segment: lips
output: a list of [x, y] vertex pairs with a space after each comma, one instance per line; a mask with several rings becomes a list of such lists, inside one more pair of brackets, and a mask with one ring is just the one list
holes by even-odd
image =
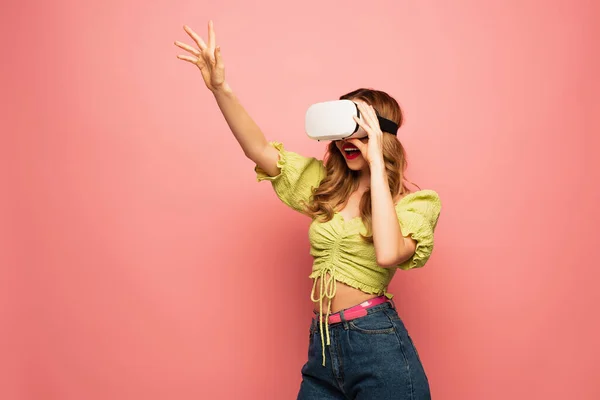
[[353, 145], [349, 143], [347, 143], [342, 146], [342, 152], [346, 158], [346, 159], [351, 160], [355, 159], [361, 155], [360, 150]]

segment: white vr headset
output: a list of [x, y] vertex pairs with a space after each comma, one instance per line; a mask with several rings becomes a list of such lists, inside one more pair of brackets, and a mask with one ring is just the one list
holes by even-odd
[[[305, 120], [305, 129], [307, 134], [310, 138], [318, 141], [327, 140], [339, 140], [351, 138], [362, 138], [368, 136], [367, 132], [353, 119], [353, 116], [360, 118], [360, 112], [356, 103], [350, 100], [333, 100], [314, 104], [309, 107], [306, 113]], [[382, 132], [386, 132], [396, 135], [398, 128], [398, 124], [383, 117], [377, 116]]]

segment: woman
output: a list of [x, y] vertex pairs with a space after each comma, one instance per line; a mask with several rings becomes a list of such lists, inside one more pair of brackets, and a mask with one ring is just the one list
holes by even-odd
[[441, 208], [439, 196], [432, 190], [409, 191], [403, 176], [406, 165], [404, 149], [393, 132], [382, 132], [376, 115], [393, 121], [398, 127], [402, 124], [402, 113], [396, 101], [384, 92], [361, 88], [340, 98], [355, 101], [363, 117], [354, 119], [368, 134], [366, 138], [334, 141], [329, 144], [325, 162], [285, 150], [281, 143], [267, 141], [262, 132], [239, 102], [226, 82], [220, 47], [216, 46], [212, 20], [208, 29], [208, 45], [188, 26], [183, 27], [199, 48], [175, 41], [176, 45], [190, 54], [177, 56], [199, 67], [206, 86], [213, 94], [231, 130], [248, 158], [255, 162], [258, 181], [270, 180], [278, 197], [290, 207], [312, 218], [309, 235], [314, 263], [310, 277], [314, 280], [311, 297], [314, 303], [315, 316], [311, 322], [308, 360], [302, 369], [302, 379], [298, 399], [430, 399], [428, 381], [415, 347], [394, 306], [387, 288], [397, 269], [405, 270], [423, 266], [430, 256], [433, 246], [433, 234]]

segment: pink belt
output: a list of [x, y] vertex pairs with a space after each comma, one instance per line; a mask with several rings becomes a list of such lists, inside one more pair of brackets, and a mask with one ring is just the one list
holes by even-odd
[[[371, 308], [377, 305], [382, 304], [388, 301], [387, 297], [384, 295], [365, 301], [357, 305], [347, 309], [343, 310], [344, 315], [344, 319], [347, 321], [362, 317], [367, 315], [367, 309]], [[337, 312], [330, 315], [328, 320], [329, 324], [332, 324], [342, 322], [341, 317], [341, 312]]]

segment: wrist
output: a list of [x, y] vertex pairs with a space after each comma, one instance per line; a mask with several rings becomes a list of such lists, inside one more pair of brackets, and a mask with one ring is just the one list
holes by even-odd
[[211, 90], [215, 96], [218, 95], [228, 95], [232, 93], [233, 92], [230, 86], [225, 82], [224, 83], [215, 88], [211, 88]]
[[372, 171], [375, 170], [385, 170], [385, 163], [382, 157], [372, 160], [369, 160], [369, 166]]

